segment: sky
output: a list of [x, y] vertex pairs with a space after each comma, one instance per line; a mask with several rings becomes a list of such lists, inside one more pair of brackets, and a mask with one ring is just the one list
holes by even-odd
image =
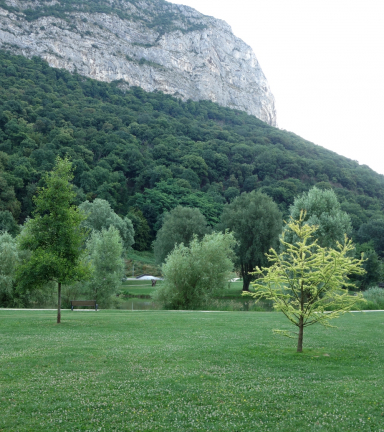
[[204, 14], [225, 20], [232, 28], [234, 34], [251, 46], [266, 76], [276, 101], [278, 127], [295, 133], [308, 140], [368, 166], [384, 175], [384, 0], [184, 0], [172, 1], [190, 6]]

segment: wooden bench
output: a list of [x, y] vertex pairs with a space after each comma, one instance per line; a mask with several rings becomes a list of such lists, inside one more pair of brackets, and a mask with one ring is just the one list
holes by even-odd
[[97, 312], [98, 308], [98, 305], [97, 305], [95, 300], [85, 300], [81, 301], [71, 301], [71, 309], [73, 312], [74, 306], [89, 306], [93, 307]]

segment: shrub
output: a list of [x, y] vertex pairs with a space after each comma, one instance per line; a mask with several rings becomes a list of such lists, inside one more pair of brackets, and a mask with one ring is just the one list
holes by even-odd
[[224, 233], [214, 233], [205, 235], [201, 242], [195, 235], [188, 248], [182, 242], [169, 254], [162, 268], [164, 283], [154, 295], [154, 299], [161, 303], [165, 308], [174, 309], [197, 309], [210, 298], [222, 291], [226, 286], [233, 268], [232, 258], [232, 248], [235, 243], [233, 235], [229, 232]]
[[377, 287], [372, 287], [365, 291], [363, 294], [364, 299], [368, 302], [365, 306], [365, 308], [372, 310], [379, 309], [384, 309], [384, 289]]

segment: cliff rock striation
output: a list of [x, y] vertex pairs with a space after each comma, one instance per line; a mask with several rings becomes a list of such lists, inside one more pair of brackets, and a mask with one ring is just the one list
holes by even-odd
[[34, 1], [0, 0], [0, 47], [28, 57], [39, 56], [46, 60], [50, 66], [67, 69], [95, 79], [109, 82], [121, 80], [122, 85], [139, 86], [147, 91], [159, 91], [179, 97], [184, 100], [212, 100], [220, 105], [245, 111], [272, 125], [276, 126], [276, 115], [274, 99], [265, 76], [251, 48], [233, 34], [229, 25], [221, 20], [206, 16], [187, 6], [173, 4], [160, 0], [84, 0], [80, 3], [73, 0]]

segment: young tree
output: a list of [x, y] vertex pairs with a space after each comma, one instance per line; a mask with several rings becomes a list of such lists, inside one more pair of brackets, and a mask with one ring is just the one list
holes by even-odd
[[21, 262], [16, 240], [7, 232], [0, 232], [0, 305], [7, 304], [8, 300], [12, 297], [15, 286], [16, 274], [16, 267]]
[[108, 201], [97, 198], [92, 202], [86, 201], [79, 205], [79, 209], [86, 217], [82, 224], [82, 226], [92, 230], [101, 231], [103, 228], [107, 230], [110, 226], [114, 226], [118, 230], [123, 242], [123, 246], [126, 251], [129, 251], [134, 241], [134, 231], [132, 221], [126, 217], [124, 219], [117, 215], [111, 207]]
[[249, 193], [243, 193], [233, 201], [225, 206], [222, 216], [220, 228], [232, 230], [238, 243], [235, 249], [236, 258], [235, 265], [240, 271], [243, 279], [243, 291], [249, 291], [249, 286], [254, 277], [251, 273], [256, 266], [260, 266], [267, 265], [265, 254], [270, 248], [278, 246], [278, 239], [282, 229], [282, 217], [277, 205], [273, 201], [270, 197], [259, 192], [254, 191]]
[[[310, 191], [303, 194], [295, 199], [293, 204], [290, 208], [290, 215], [293, 220], [299, 220], [301, 212], [305, 212], [305, 223], [309, 225], [316, 225], [318, 228], [314, 235], [318, 240], [318, 244], [323, 247], [327, 247], [336, 248], [338, 242], [343, 243], [345, 234], [350, 235], [352, 228], [350, 217], [346, 212], [342, 211], [336, 195], [333, 190], [323, 190], [313, 187]], [[285, 240], [289, 242], [294, 242], [294, 233], [288, 229], [285, 235]]]
[[[325, 326], [330, 326], [329, 321], [350, 310], [356, 303], [362, 299], [362, 295], [358, 294], [353, 296], [349, 295], [347, 288], [354, 285], [348, 281], [348, 275], [355, 274], [363, 274], [362, 261], [349, 256], [354, 247], [350, 240], [345, 238], [343, 244], [338, 243], [337, 250], [320, 247], [314, 237], [318, 227], [304, 224], [305, 214], [301, 213], [298, 221], [291, 220], [287, 225], [287, 229], [291, 230], [298, 240], [293, 244], [285, 241], [286, 230], [280, 240], [285, 250], [279, 254], [272, 248], [267, 258], [271, 264], [270, 268], [256, 268], [255, 274], [259, 277], [252, 285], [256, 291], [252, 293], [246, 293], [257, 299], [264, 298], [273, 301], [275, 310], [283, 312], [293, 325], [298, 327], [298, 339], [297, 352], [302, 352], [304, 327], [319, 323]], [[289, 336], [288, 332], [276, 330], [274, 331]], [[326, 307], [329, 311], [325, 313]]]
[[196, 208], [178, 206], [165, 215], [162, 227], [158, 232], [156, 239], [154, 242], [154, 253], [156, 260], [159, 264], [164, 262], [167, 256], [174, 248], [176, 244], [182, 243], [187, 247], [195, 234], [200, 241], [209, 231], [205, 217], [201, 214], [200, 210]]
[[107, 307], [110, 302], [110, 296], [121, 286], [121, 280], [124, 275], [124, 261], [122, 257], [123, 249], [122, 239], [117, 228], [111, 226], [107, 229], [103, 229], [100, 231], [93, 231], [90, 238], [87, 242], [87, 247], [88, 259], [90, 260], [92, 268], [92, 279], [86, 285], [86, 290], [98, 304]]
[[70, 182], [73, 178], [71, 164], [67, 158], [63, 159], [58, 157], [53, 171], [45, 175], [46, 186], [38, 189], [38, 194], [34, 197], [35, 209], [33, 213], [34, 217], [27, 222], [20, 238], [20, 248], [30, 250], [31, 254], [30, 259], [18, 268], [18, 279], [22, 287], [32, 289], [40, 287], [51, 281], [57, 282], [58, 290], [58, 304], [57, 323], [61, 322], [61, 287], [63, 283], [68, 284], [85, 279], [89, 276], [89, 267], [82, 261], [83, 253], [82, 247], [86, 237], [86, 230], [79, 225], [85, 218], [73, 204], [75, 196]]
[[168, 256], [165, 263], [162, 267], [162, 271], [164, 276], [164, 282], [155, 294], [155, 299], [168, 308], [175, 309], [193, 309], [198, 307], [208, 298], [221, 291], [227, 284], [233, 267], [233, 263], [231, 259], [233, 254], [232, 249], [235, 243], [234, 236], [230, 233], [214, 233], [205, 235], [201, 241], [195, 236], [188, 247], [182, 243], [177, 245], [174, 249]]

